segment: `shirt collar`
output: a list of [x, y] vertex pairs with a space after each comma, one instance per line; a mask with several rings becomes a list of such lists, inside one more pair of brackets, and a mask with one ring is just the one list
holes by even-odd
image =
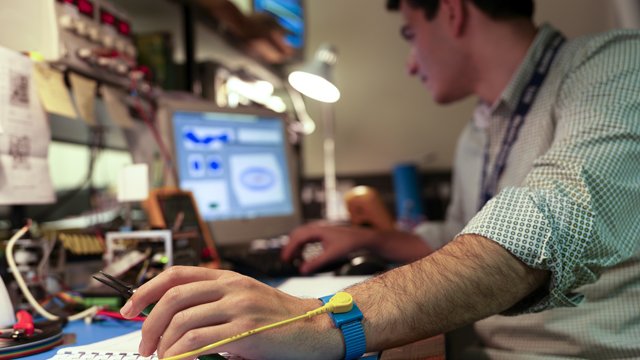
[[554, 37], [559, 32], [550, 25], [545, 23], [540, 27], [532, 44], [529, 48], [523, 62], [520, 65], [512, 77], [508, 85], [503, 91], [496, 102], [491, 107], [491, 112], [494, 113], [502, 106], [506, 106], [506, 110], [511, 113], [515, 110], [520, 95], [526, 86], [534, 71], [535, 65], [544, 52], [547, 45]]

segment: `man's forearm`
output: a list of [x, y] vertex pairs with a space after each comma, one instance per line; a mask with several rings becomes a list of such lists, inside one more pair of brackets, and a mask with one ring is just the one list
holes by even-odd
[[410, 342], [447, 331], [500, 312], [507, 309], [548, 281], [548, 272], [529, 268], [493, 241], [476, 235], [463, 235], [437, 252], [420, 260], [389, 272], [367, 282], [349, 289], [363, 311], [368, 350], [378, 350]]

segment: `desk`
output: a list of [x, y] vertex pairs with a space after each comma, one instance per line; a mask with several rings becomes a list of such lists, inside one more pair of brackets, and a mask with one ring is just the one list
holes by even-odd
[[[70, 323], [65, 327], [64, 334], [75, 333], [76, 337], [76, 343], [57, 347], [49, 351], [22, 358], [32, 360], [44, 360], [53, 357], [57, 351], [64, 347], [72, 346], [85, 345], [122, 335], [142, 328], [142, 322], [110, 321], [98, 322], [91, 324], [86, 324], [82, 321], [78, 321]], [[377, 358], [380, 360], [445, 360], [445, 349], [444, 334], [423, 340], [404, 346], [383, 351]], [[377, 359], [374, 357], [367, 357], [367, 359]]]

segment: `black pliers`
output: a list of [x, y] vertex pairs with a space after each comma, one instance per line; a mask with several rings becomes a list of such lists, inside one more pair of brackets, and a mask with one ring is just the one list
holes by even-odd
[[[102, 283], [112, 288], [122, 295], [126, 299], [128, 299], [134, 294], [135, 290], [134, 286], [121, 281], [114, 277], [101, 271], [97, 275], [93, 275], [92, 277]], [[147, 317], [155, 305], [156, 304], [149, 304], [141, 313]], [[103, 277], [99, 277], [98, 275], [103, 275]]]

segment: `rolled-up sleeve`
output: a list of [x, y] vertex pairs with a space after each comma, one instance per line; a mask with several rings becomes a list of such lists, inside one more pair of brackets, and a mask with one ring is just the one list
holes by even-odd
[[534, 312], [557, 306], [573, 306], [579, 303], [582, 297], [577, 291], [580, 286], [594, 282], [602, 271], [627, 259], [640, 249], [640, 63], [640, 39], [636, 36], [623, 37], [617, 41], [592, 44], [582, 52], [564, 82], [554, 111], [557, 118], [554, 141], [548, 151], [534, 162], [533, 168], [521, 186], [502, 189], [467, 225], [460, 234], [477, 234], [497, 242], [524, 263], [533, 268], [548, 270], [552, 273], [547, 293], [535, 299], [524, 299], [525, 307], [517, 307], [519, 312]]

